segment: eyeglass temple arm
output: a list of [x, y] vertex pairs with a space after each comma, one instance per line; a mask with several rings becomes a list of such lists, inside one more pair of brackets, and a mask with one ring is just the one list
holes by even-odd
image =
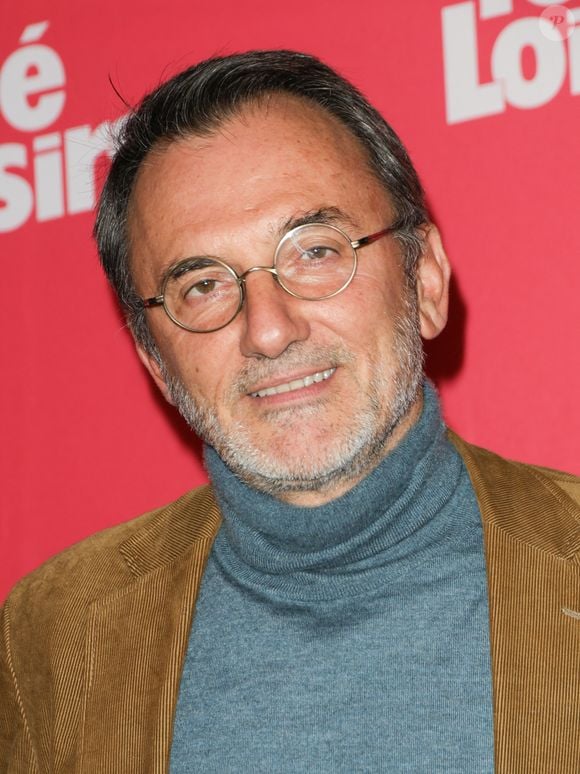
[[350, 243], [355, 250], [372, 243], [376, 241], [382, 237], [392, 232], [397, 230], [397, 226], [394, 225], [387, 228], [356, 240]]
[[145, 299], [140, 299], [142, 304], [143, 308], [148, 308], [163, 305], [164, 301], [164, 295], [160, 295], [158, 296]]

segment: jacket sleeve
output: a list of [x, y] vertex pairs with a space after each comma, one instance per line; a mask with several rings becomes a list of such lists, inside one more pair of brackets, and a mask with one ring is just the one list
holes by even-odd
[[9, 603], [7, 602], [0, 612], [0, 759], [0, 774], [39, 774], [39, 770], [26, 717], [22, 703], [16, 675], [13, 669], [10, 634]]

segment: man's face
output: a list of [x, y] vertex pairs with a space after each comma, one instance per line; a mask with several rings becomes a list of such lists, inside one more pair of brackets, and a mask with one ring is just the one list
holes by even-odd
[[[420, 411], [421, 349], [418, 324], [422, 301], [407, 287], [398, 243], [389, 235], [359, 252], [358, 272], [345, 292], [323, 301], [299, 300], [285, 293], [266, 271], [247, 275], [245, 307], [228, 327], [211, 333], [191, 333], [178, 328], [159, 307], [146, 313], [163, 365], [141, 352], [142, 358], [168, 399], [177, 405], [196, 430], [240, 476], [254, 486], [297, 503], [316, 504], [336, 497], [362, 478], [403, 435]], [[147, 298], [160, 292], [160, 279], [166, 267], [191, 256], [214, 256], [226, 261], [240, 274], [253, 266], [271, 266], [276, 243], [294, 222], [319, 211], [331, 214], [332, 222], [354, 239], [387, 227], [394, 218], [389, 198], [369, 170], [362, 149], [345, 129], [316, 108], [293, 99], [276, 97], [229, 120], [212, 136], [187, 138], [150, 154], [139, 172], [132, 200], [129, 225], [133, 273], [138, 293]]]

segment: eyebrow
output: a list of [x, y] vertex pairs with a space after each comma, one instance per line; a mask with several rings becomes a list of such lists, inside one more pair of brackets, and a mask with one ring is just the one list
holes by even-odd
[[328, 206], [309, 211], [301, 215], [293, 216], [281, 222], [277, 228], [273, 229], [273, 233], [279, 240], [289, 231], [300, 226], [316, 223], [335, 225], [343, 225], [358, 230], [360, 227], [354, 219], [346, 213], [338, 208], [333, 206]]
[[[271, 227], [270, 232], [273, 239], [281, 240], [283, 236], [294, 228], [315, 223], [349, 227], [355, 230], [360, 230], [359, 226], [353, 218], [335, 206], [324, 206], [286, 219]], [[216, 259], [223, 260], [217, 256], [201, 255], [176, 259], [164, 269], [158, 279], [158, 287], [162, 287], [169, 277], [178, 277], [182, 272], [194, 269], [204, 268]]]
[[202, 269], [213, 264], [215, 258], [207, 255], [195, 256], [177, 259], [164, 268], [158, 280], [158, 287], [162, 287], [169, 278], [178, 278], [181, 274], [191, 270]]

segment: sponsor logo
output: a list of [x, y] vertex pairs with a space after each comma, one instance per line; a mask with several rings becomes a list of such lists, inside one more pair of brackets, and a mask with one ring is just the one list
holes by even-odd
[[58, 52], [43, 41], [49, 28], [48, 21], [28, 25], [21, 34], [18, 48], [0, 64], [0, 116], [15, 130], [21, 134], [22, 141], [0, 144], [0, 232], [8, 232], [19, 228], [32, 219], [39, 222], [52, 220], [91, 210], [95, 204], [95, 161], [105, 152], [110, 153], [113, 124], [105, 122], [94, 128], [87, 124], [61, 130], [53, 129], [63, 111], [66, 100], [66, 74], [64, 64]]
[[[479, 0], [479, 2], [462, 2], [442, 8], [442, 32], [446, 109], [447, 123], [452, 124], [483, 118], [504, 112], [508, 106], [521, 110], [541, 107], [551, 101], [563, 89], [568, 89], [571, 95], [580, 95], [580, 32], [576, 26], [580, 21], [580, 8], [571, 8], [539, 0], [527, 0], [532, 15], [508, 20], [513, 14], [513, 0]], [[491, 20], [505, 17], [506, 23], [493, 42], [490, 50], [480, 50], [479, 39], [482, 27]], [[525, 50], [533, 52], [535, 66], [532, 76], [525, 72], [523, 64]], [[480, 65], [489, 63], [491, 78], [482, 79]]]

